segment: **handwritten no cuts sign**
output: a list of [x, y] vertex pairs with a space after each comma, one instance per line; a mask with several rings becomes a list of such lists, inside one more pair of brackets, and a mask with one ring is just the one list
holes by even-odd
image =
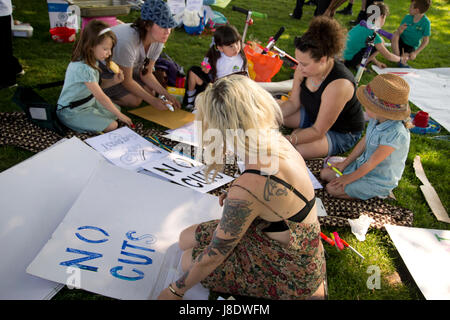
[[167, 270], [163, 270], [166, 250], [178, 240], [179, 233], [185, 228], [199, 222], [220, 218], [221, 210], [216, 197], [199, 193], [192, 190], [104, 163], [96, 171], [89, 182], [50, 239], [27, 269], [28, 273], [49, 280], [78, 287], [92, 292], [119, 299], [147, 299], [155, 296], [160, 283], [166, 280]]
[[234, 178], [219, 172], [211, 183], [213, 173], [210, 174], [210, 178], [206, 181], [203, 169], [204, 165], [201, 163], [192, 159], [174, 153], [170, 153], [165, 157], [142, 165], [143, 168], [154, 173], [164, 177], [181, 185], [198, 191], [202, 193], [206, 193], [232, 181]]

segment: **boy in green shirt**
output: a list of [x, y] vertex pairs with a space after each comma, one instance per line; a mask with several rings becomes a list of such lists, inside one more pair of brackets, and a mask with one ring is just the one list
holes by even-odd
[[[410, 60], [414, 60], [421, 51], [428, 45], [431, 32], [431, 23], [425, 13], [429, 8], [431, 4], [431, 0], [412, 0], [409, 9], [409, 13], [403, 19], [400, 26], [394, 34], [392, 40], [391, 40], [393, 52], [398, 55], [403, 54], [407, 55]], [[405, 64], [399, 63], [399, 67], [409, 67]]]

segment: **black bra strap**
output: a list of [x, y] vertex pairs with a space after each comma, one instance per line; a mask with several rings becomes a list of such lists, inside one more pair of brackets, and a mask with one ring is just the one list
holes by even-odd
[[[264, 174], [259, 170], [251, 169], [247, 169], [241, 174], [247, 173], [251, 173], [269, 177], [272, 180], [277, 182], [281, 184], [292, 191], [296, 195], [307, 204], [310, 202], [296, 189], [290, 184], [279, 178], [278, 177], [266, 174]], [[311, 200], [315, 200], [315, 196], [314, 198]]]

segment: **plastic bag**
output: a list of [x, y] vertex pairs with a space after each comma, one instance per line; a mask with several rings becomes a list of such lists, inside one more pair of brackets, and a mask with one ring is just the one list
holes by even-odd
[[202, 16], [201, 17], [200, 12], [194, 11], [185, 10], [184, 13], [183, 22], [185, 31], [189, 34], [194, 35], [200, 35], [204, 29], [205, 27], [205, 16], [206, 12], [204, 11]]
[[249, 42], [244, 48], [244, 52], [246, 55], [248, 62], [249, 76], [254, 80], [258, 82], [270, 82], [273, 76], [277, 74], [281, 68], [283, 61], [276, 55], [269, 51], [267, 54], [262, 54], [264, 48], [258, 44]]
[[209, 28], [215, 28], [217, 27], [226, 25], [228, 22], [227, 18], [221, 13], [213, 10], [213, 18], [209, 19], [208, 24]]

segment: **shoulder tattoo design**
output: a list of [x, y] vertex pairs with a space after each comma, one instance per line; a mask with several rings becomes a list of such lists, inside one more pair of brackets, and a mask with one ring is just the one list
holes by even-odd
[[229, 233], [233, 237], [238, 235], [242, 232], [242, 227], [245, 223], [246, 220], [251, 213], [252, 210], [250, 208], [251, 202], [244, 200], [238, 200], [228, 199], [225, 203], [223, 212], [223, 216], [221, 220], [219, 225], [225, 233]]
[[270, 175], [266, 181], [264, 188], [264, 199], [265, 201], [269, 201], [271, 196], [287, 196], [288, 192], [287, 188], [270, 179]]

